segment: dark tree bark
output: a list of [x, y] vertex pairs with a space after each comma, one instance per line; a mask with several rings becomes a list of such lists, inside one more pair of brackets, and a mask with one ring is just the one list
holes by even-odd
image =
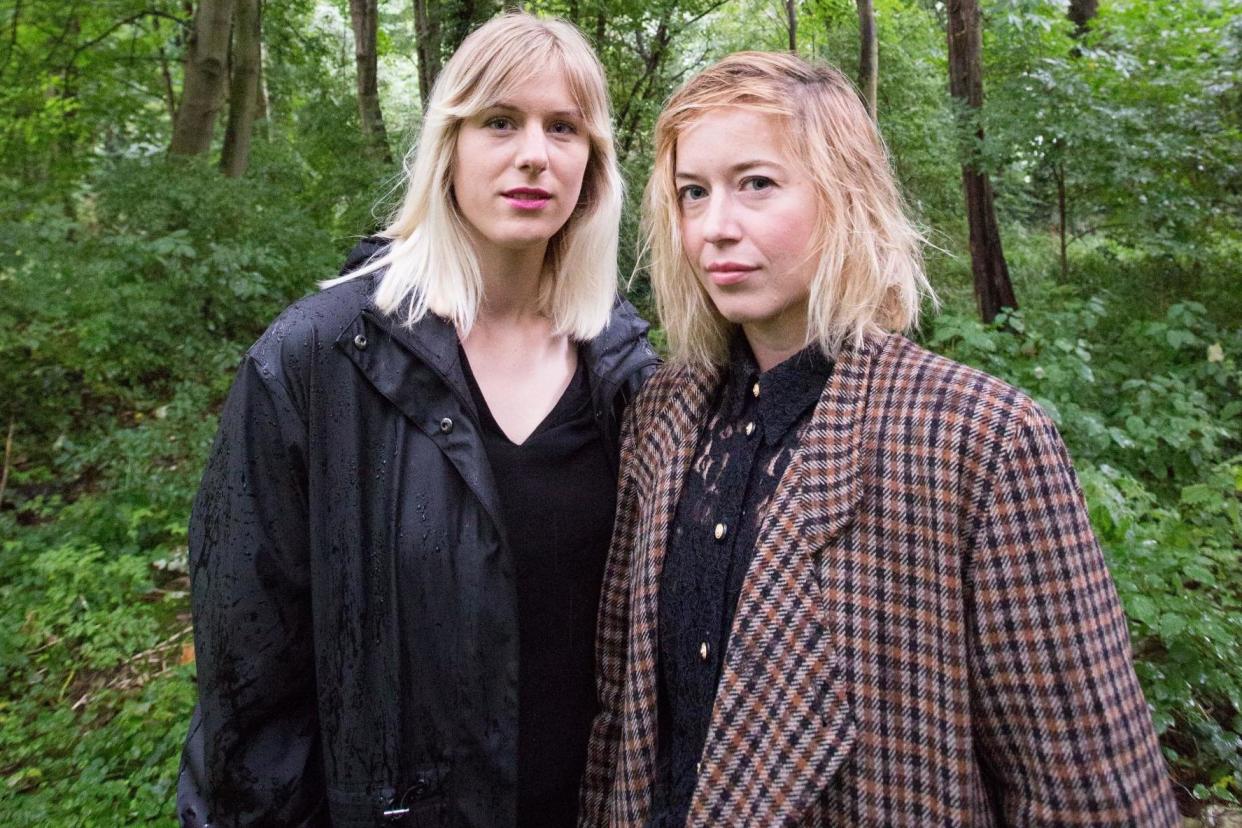
[[502, 0], [455, 0], [455, 2], [443, 3], [442, 8], [450, 9], [450, 14], [441, 17], [448, 22], [443, 35], [441, 59], [447, 59], [476, 26], [492, 17], [503, 8]]
[[259, 75], [261, 64], [261, 0], [235, 0], [235, 21], [233, 37], [232, 77], [229, 94], [229, 114], [220, 164], [221, 172], [230, 177], [241, 177], [248, 165], [252, 133], [258, 110]]
[[377, 62], [377, 45], [378, 19], [377, 0], [350, 0], [350, 12], [355, 44], [356, 72], [356, 84], [362, 134], [372, 152], [378, 157], [388, 161], [392, 160], [381, 110], [378, 89]]
[[1054, 169], [1054, 175], [1057, 187], [1058, 209], [1059, 263], [1059, 274], [1060, 280], [1063, 284], [1068, 281], [1068, 258], [1067, 254], [1068, 242], [1068, 202], [1067, 198], [1064, 161], [1058, 161]]
[[[175, 123], [177, 106], [171, 68], [162, 40], [158, 47], [158, 56], [165, 99], [165, 103], [170, 117], [170, 124]], [[152, 19], [153, 28], [157, 35], [162, 34], [159, 17]]]
[[[988, 176], [980, 169], [974, 151], [963, 151], [962, 178], [967, 210], [972, 268], [977, 305], [984, 321], [991, 323], [1002, 307], [1018, 308], [1004, 255], [994, 207], [993, 193]], [[983, 138], [983, 130], [976, 117], [983, 101], [981, 56], [982, 46], [980, 11], [976, 0], [948, 0], [947, 7], [950, 94], [964, 105], [966, 116], [975, 122], [974, 137], [980, 143]]]
[[[417, 54], [421, 102], [425, 108], [435, 81], [444, 63], [475, 28], [502, 9], [501, 0], [449, 0], [443, 3], [432, 0], [413, 0], [417, 41]], [[523, 7], [522, 4], [510, 3], [509, 7]]]
[[672, 11], [670, 6], [660, 21], [648, 47], [640, 37], [637, 43], [639, 53], [643, 61], [643, 70], [636, 80], [615, 118], [619, 138], [619, 158], [624, 159], [629, 156], [640, 127], [643, 102], [651, 97], [667, 55], [673, 37], [668, 18]]
[[196, 10], [185, 63], [185, 78], [181, 104], [178, 110], [169, 151], [173, 155], [199, 155], [209, 151], [216, 117], [221, 107], [228, 78], [227, 69], [231, 22], [234, 0], [201, 0]]
[[1076, 26], [1075, 37], [1081, 37], [1090, 27], [1090, 22], [1096, 15], [1098, 11], [1099, 0], [1070, 0], [1068, 12], [1068, 17]]
[[875, 24], [873, 0], [856, 0], [859, 19], [860, 50], [859, 61], [859, 88], [873, 121], [877, 116], [878, 60], [877, 37]]
[[442, 52], [441, 35], [439, 16], [439, 4], [431, 0], [413, 0], [417, 43], [416, 48], [420, 97], [422, 106], [425, 110], [433, 86], [442, 66], [441, 56]]
[[[1065, 162], [1066, 148], [1060, 139], [1053, 139], [1052, 146], [1054, 155], [1053, 174], [1057, 187], [1057, 212], [1060, 249], [1059, 266], [1059, 278], [1062, 283], [1068, 282], [1068, 263], [1069, 201], [1067, 193]], [[1095, 16], [1098, 10], [1098, 0], [1069, 0], [1068, 17], [1075, 25], [1074, 39], [1080, 39], [1088, 32], [1090, 22]], [[1071, 58], [1078, 58], [1081, 54], [1080, 46], [1076, 45], [1071, 48]]]
[[793, 53], [797, 53], [797, 0], [785, 0], [785, 7], [787, 22], [789, 51]]

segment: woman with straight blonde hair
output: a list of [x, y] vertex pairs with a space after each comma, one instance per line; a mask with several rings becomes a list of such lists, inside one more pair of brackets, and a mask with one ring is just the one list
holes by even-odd
[[620, 416], [656, 360], [645, 339], [646, 324], [617, 296], [615, 262], [621, 195], [602, 68], [584, 37], [569, 24], [512, 12], [492, 20], [467, 37], [436, 81], [407, 170], [407, 196], [386, 230], [356, 248], [341, 276], [287, 310], [246, 354], [221, 417], [219, 433], [192, 512], [189, 541], [199, 700], [184, 753], [177, 808], [185, 825], [572, 826], [594, 702], [592, 645], [600, 582], [614, 513]]
[[1028, 397], [998, 380], [925, 351], [903, 337], [932, 295], [920, 262], [920, 235], [907, 218], [879, 134], [853, 88], [838, 71], [788, 55], [751, 52], [731, 55], [687, 82], [666, 104], [654, 131], [656, 157], [644, 217], [653, 286], [672, 352], [626, 416], [617, 518], [601, 602], [597, 648], [600, 702], [583, 789], [583, 826], [796, 825], [1175, 825], [1178, 819], [1150, 717], [1133, 671], [1125, 622], [1061, 440], [1049, 419]]

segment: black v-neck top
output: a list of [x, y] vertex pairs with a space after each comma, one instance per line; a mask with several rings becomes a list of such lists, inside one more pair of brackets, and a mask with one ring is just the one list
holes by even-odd
[[592, 409], [589, 382], [581, 355], [573, 378], [555, 406], [525, 441], [515, 445], [497, 424], [462, 351], [461, 361], [479, 418], [486, 451], [499, 495], [504, 528], [516, 573], [519, 645], [518, 825], [552, 828], [576, 825], [579, 783], [585, 766], [587, 741], [597, 707], [594, 678], [594, 637], [600, 589], [615, 512], [615, 477]]

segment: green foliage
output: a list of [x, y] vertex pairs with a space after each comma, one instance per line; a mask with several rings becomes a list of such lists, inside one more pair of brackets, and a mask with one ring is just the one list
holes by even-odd
[[1004, 173], [1001, 203], [1013, 215], [1025, 214], [1032, 221], [1055, 210], [1057, 179], [1064, 181], [1072, 236], [1078, 238], [1105, 230], [1116, 241], [1184, 260], [1197, 258], [1206, 231], [1237, 233], [1242, 186], [1242, 121], [1237, 103], [1242, 75], [1242, 20], [1224, 2], [1197, 0], [1178, 4], [1175, 16], [1160, 4], [1127, 0], [1102, 4], [1088, 34], [1077, 42], [1058, 4], [1028, 0], [998, 0], [991, 5], [985, 48], [989, 103], [985, 117], [988, 139], [984, 152], [991, 168]]
[[213, 394], [203, 385], [181, 388], [162, 412], [140, 424], [114, 430], [98, 445], [64, 444], [54, 470], [71, 477], [76, 469], [95, 479], [90, 491], [71, 500], [28, 498], [0, 518], [0, 650], [0, 822], [6, 825], [94, 825], [166, 823], [187, 714], [193, 703], [192, 668], [181, 666], [189, 640], [186, 614], [185, 515], [214, 427], [214, 417], [203, 415]]
[[328, 233], [295, 205], [302, 182], [285, 169], [260, 165], [249, 181], [227, 180], [191, 165], [136, 159], [113, 163], [85, 182], [77, 197], [82, 217], [71, 221], [51, 211], [16, 211], [0, 218], [4, 232], [0, 251], [0, 351], [8, 355], [0, 366], [0, 385], [18, 391], [0, 400], [0, 420], [14, 419], [24, 444], [50, 445], [60, 434], [90, 426], [90, 414], [137, 419], [153, 415], [179, 383], [230, 367], [267, 320], [292, 299], [313, 288], [315, 280], [334, 275], [341, 252]]
[[[240, 354], [281, 307], [335, 272], [351, 240], [376, 228], [400, 191], [397, 168], [369, 159], [359, 133], [347, 3], [293, 0], [264, 6], [264, 74], [269, 117], [259, 125], [245, 178], [224, 180], [208, 158], [183, 164], [164, 161], [184, 54], [188, 4], [166, 0], [105, 0], [89, 4], [25, 0], [0, 9], [0, 384], [0, 439], [13, 423], [13, 449], [0, 514], [0, 825], [166, 824], [170, 815], [177, 755], [194, 695], [186, 602], [185, 522], [220, 403]], [[1239, 515], [1242, 480], [1242, 298], [1235, 277], [1242, 254], [1242, 21], [1223, 0], [1103, 2], [1088, 34], [1076, 40], [1061, 1], [993, 0], [984, 3], [985, 141], [972, 146], [994, 178], [1010, 267], [1023, 309], [986, 328], [974, 320], [960, 191], [957, 125], [948, 97], [943, 5], [929, 0], [875, 0], [879, 58], [879, 121], [908, 200], [936, 246], [928, 267], [951, 312], [929, 321], [922, 335], [934, 348], [1022, 386], [1056, 418], [1075, 459], [1092, 518], [1129, 617], [1139, 673], [1185, 801], [1232, 801], [1242, 795], [1242, 530]], [[628, 189], [620, 268], [628, 276], [636, 258], [639, 197], [650, 167], [649, 131], [661, 102], [680, 81], [710, 60], [741, 48], [787, 48], [783, 5], [769, 0], [543, 1], [526, 7], [570, 17], [598, 47], [609, 79]], [[419, 106], [412, 55], [418, 41], [408, 3], [380, 3], [381, 92], [390, 134], [416, 133]], [[854, 0], [807, 0], [799, 4], [799, 49], [857, 75], [857, 15]], [[449, 43], [488, 5], [448, 4]], [[1066, 280], [1055, 239], [1060, 192], [1068, 205]], [[650, 317], [650, 287], [639, 277], [630, 295]]]

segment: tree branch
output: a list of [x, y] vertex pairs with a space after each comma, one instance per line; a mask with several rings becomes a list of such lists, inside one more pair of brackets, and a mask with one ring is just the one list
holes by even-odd
[[74, 50], [68, 62], [73, 63], [80, 54], [105, 40], [118, 30], [147, 17], [152, 17], [168, 19], [186, 29], [190, 22], [171, 14], [158, 10], [145, 10], [118, 21], [99, 35], [78, 45]]
[[12, 450], [12, 446], [15, 423], [15, 418], [11, 417], [6, 438], [2, 470], [0, 470], [0, 506], [2, 506], [5, 491], [9, 474]]

